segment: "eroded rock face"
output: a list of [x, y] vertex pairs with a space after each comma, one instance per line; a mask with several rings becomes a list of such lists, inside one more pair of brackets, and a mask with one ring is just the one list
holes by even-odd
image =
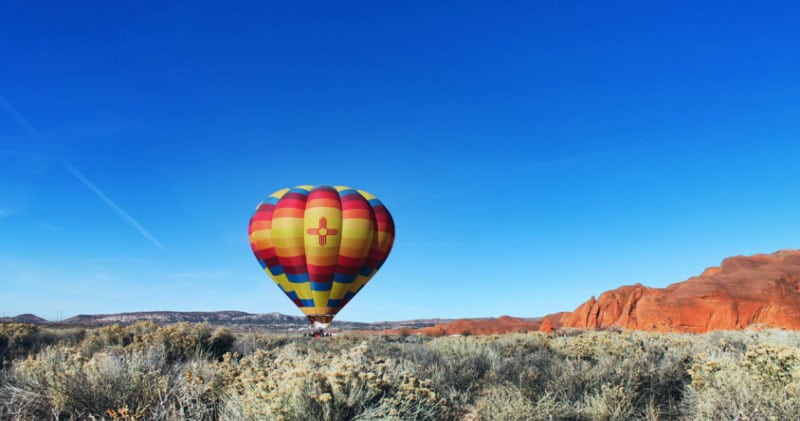
[[555, 313], [539, 319], [519, 319], [505, 316], [495, 319], [463, 319], [418, 330], [413, 332], [432, 335], [473, 334], [489, 334], [511, 332], [538, 331], [550, 333], [562, 327], [601, 329], [616, 327], [637, 330], [702, 333], [712, 330], [734, 330], [754, 326], [783, 328], [800, 330], [800, 250], [782, 250], [775, 253], [726, 258], [719, 267], [709, 267], [700, 275], [664, 288], [652, 288], [637, 284], [618, 288], [601, 294], [599, 298], [592, 297], [572, 312]]
[[551, 317], [547, 316], [543, 321], [539, 329], [540, 332], [547, 333], [549, 334], [554, 332], [555, 330]]
[[557, 324], [566, 327], [589, 328], [606, 328], [614, 326], [630, 329], [670, 332], [703, 332], [719, 329], [733, 330], [755, 325], [793, 329], [800, 329], [800, 250], [783, 250], [769, 255], [738, 256], [725, 259], [719, 267], [708, 268], [700, 275], [662, 289], [645, 287], [639, 284], [621, 287], [604, 293], [598, 298], [593, 297], [572, 312], [564, 314]]

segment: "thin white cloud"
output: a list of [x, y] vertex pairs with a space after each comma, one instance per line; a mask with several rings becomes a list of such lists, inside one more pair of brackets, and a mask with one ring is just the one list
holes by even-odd
[[37, 220], [33, 220], [34, 223], [38, 226], [45, 229], [52, 231], [61, 232], [66, 231], [62, 228], [42, 221]]
[[49, 150], [49, 146], [42, 136], [38, 132], [2, 97], [0, 97], [0, 104], [13, 119], [15, 123], [27, 132], [30, 136], [34, 138], [42, 144], [40, 145], [47, 147]]
[[68, 161], [62, 161], [62, 165], [66, 170], [72, 174], [88, 188], [92, 191], [113, 210], [126, 222], [132, 227], [138, 231], [155, 245], [166, 252], [166, 248], [131, 216], [108, 197], [93, 184]]
[[[107, 196], [82, 174], [73, 164], [64, 158], [61, 162], [62, 167], [74, 176], [93, 192], [121, 218], [127, 223], [160, 249], [166, 252], [166, 248], [151, 234], [129, 214], [120, 207]], [[0, 97], [0, 107], [4, 108], [19, 126], [40, 143], [42, 147], [50, 151], [54, 149], [33, 126], [8, 103], [4, 98]]]

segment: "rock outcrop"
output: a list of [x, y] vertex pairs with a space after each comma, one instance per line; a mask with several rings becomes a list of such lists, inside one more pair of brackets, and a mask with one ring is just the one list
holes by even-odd
[[782, 250], [775, 253], [726, 258], [719, 267], [709, 267], [700, 275], [664, 288], [651, 288], [638, 284], [626, 286], [602, 293], [598, 298], [592, 297], [572, 312], [556, 313], [536, 319], [521, 319], [505, 316], [494, 319], [462, 319], [413, 331], [419, 333], [432, 335], [473, 334], [489, 334], [519, 331], [539, 331], [549, 333], [563, 327], [590, 329], [618, 328], [666, 332], [700, 333], [712, 330], [735, 330], [750, 327], [770, 327], [800, 330], [800, 250]]
[[506, 316], [502, 316], [497, 318], [479, 319], [461, 319], [416, 330], [415, 333], [434, 336], [453, 335], [486, 335], [498, 333], [538, 331], [542, 323], [541, 319], [525, 319]]
[[693, 332], [697, 333], [720, 329], [731, 330], [754, 326], [800, 329], [800, 250], [783, 250], [768, 255], [738, 256], [725, 259], [719, 267], [710, 267], [700, 275], [664, 288], [650, 288], [639, 284], [621, 287], [601, 294], [596, 300], [594, 296], [572, 312], [561, 316], [558, 324], [565, 327], [588, 328], [600, 328], [619, 327], [627, 329], [648, 330], [666, 332]]

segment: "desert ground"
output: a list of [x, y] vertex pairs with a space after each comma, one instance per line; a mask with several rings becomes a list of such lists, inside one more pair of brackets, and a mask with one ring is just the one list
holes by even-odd
[[413, 334], [407, 329], [393, 334], [342, 332], [332, 337], [317, 339], [295, 333], [244, 332], [205, 324], [180, 323], [160, 326], [148, 321], [124, 326], [114, 325], [96, 328], [63, 327], [18, 323], [0, 324], [0, 419], [19, 420], [352, 420], [552, 420], [793, 419], [800, 410], [800, 332], [774, 329], [707, 332], [702, 334], [604, 330], [558, 329], [551, 334], [534, 332], [481, 335], [434, 336]]

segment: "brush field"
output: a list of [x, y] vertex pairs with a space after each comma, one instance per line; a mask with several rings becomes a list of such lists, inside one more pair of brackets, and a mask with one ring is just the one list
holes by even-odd
[[621, 331], [560, 331], [551, 336], [539, 333], [519, 333], [496, 336], [421, 337], [404, 333], [393, 335], [343, 333], [333, 337], [316, 339], [293, 334], [242, 332], [200, 324], [181, 323], [165, 326], [142, 322], [122, 327], [116, 325], [93, 329], [48, 327], [28, 324], [0, 324], [0, 419], [7, 420], [543, 420], [788, 420], [800, 414], [800, 333], [777, 330], [714, 332], [698, 336]]

